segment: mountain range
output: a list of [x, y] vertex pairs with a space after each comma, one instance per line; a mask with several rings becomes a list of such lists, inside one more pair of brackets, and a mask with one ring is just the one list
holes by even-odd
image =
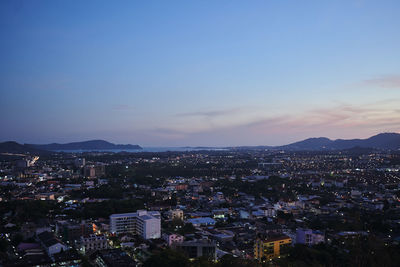
[[383, 149], [396, 150], [400, 149], [400, 133], [381, 133], [366, 139], [340, 139], [332, 140], [326, 137], [310, 138], [300, 141], [292, 143], [287, 145], [277, 146], [250, 146], [230, 147], [227, 148], [231, 149], [237, 149], [241, 150], [248, 149], [259, 149], [276, 150], [299, 151], [313, 151], [336, 150], [346, 150], [356, 148]]
[[143, 149], [138, 145], [124, 144], [115, 144], [102, 140], [91, 140], [89, 141], [77, 142], [62, 144], [57, 143], [47, 144], [20, 144], [16, 142], [11, 141], [0, 143], [0, 153], [24, 153], [39, 154], [48, 153], [52, 151], [63, 151], [86, 150], [91, 151], [114, 150], [139, 150]]
[[143, 149], [139, 145], [123, 144], [115, 144], [102, 140], [89, 140], [91, 141], [75, 142], [63, 144], [55, 143], [39, 145], [35, 144], [31, 144], [30, 146], [43, 150], [53, 151], [82, 150], [114, 150], [112, 149], [121, 150], [138, 150]]
[[[229, 147], [229, 149], [266, 149], [277, 150], [300, 151], [313, 151], [336, 150], [343, 150], [355, 148], [368, 148], [379, 149], [400, 150], [400, 133], [382, 133], [366, 139], [340, 139], [332, 140], [326, 137], [312, 138], [282, 146], [256, 146], [234, 147]], [[88, 141], [68, 143], [64, 144], [55, 143], [38, 145], [39, 144], [21, 144], [11, 141], [0, 143], [0, 153], [28, 153], [35, 154], [48, 153], [51, 151], [63, 151], [86, 150], [92, 151], [113, 150], [140, 150], [143, 148], [138, 145], [124, 144], [115, 144], [102, 140], [92, 140]]]
[[42, 154], [49, 153], [49, 151], [42, 150], [25, 144], [20, 144], [16, 142], [12, 141], [6, 141], [8, 142], [4, 142], [0, 143], [0, 153], [4, 153], [23, 154], [27, 153], [34, 154]]
[[348, 149], [356, 147], [365, 148], [388, 149], [392, 150], [396, 150], [400, 149], [400, 134], [396, 133], [382, 133], [366, 139], [346, 139], [348, 140], [340, 139], [332, 140], [324, 137], [316, 138], [310, 138], [305, 140], [282, 146], [273, 147], [277, 149], [288, 150], [335, 150]]

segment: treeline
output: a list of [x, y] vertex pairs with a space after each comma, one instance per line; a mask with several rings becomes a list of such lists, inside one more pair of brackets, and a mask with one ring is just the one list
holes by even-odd
[[286, 256], [262, 263], [255, 260], [238, 258], [231, 255], [225, 255], [216, 262], [210, 260], [206, 258], [198, 258], [193, 261], [189, 260], [185, 255], [180, 252], [168, 249], [156, 252], [144, 263], [144, 267], [152, 267], [161, 266], [168, 267], [172, 266], [193, 267], [255, 267], [268, 266], [291, 267], [334, 267], [338, 266], [345, 267], [351, 267], [355, 266], [364, 267], [397, 267], [400, 261], [400, 249], [399, 245], [389, 245], [373, 237], [358, 238], [338, 244], [328, 245], [321, 244], [313, 247], [309, 247], [302, 245], [297, 245], [290, 247]]
[[162, 178], [171, 177], [179, 177], [177, 176], [186, 177], [216, 177], [231, 176], [232, 174], [239, 175], [249, 175], [251, 174], [249, 166], [240, 166], [240, 164], [232, 164], [231, 166], [220, 163], [216, 164], [207, 164], [203, 166], [200, 164], [184, 163], [186, 164], [181, 163], [178, 165], [173, 165], [165, 163], [142, 163], [140, 164], [126, 167], [126, 165], [119, 164], [107, 166], [106, 171], [106, 175], [110, 177], [149, 177], [149, 176]]
[[145, 208], [144, 203], [142, 199], [129, 199], [127, 200], [111, 200], [99, 202], [91, 203], [85, 203], [81, 204], [81, 207], [73, 210], [70, 210], [63, 212], [67, 215], [72, 218], [87, 219], [94, 218], [92, 219], [99, 218], [108, 218], [111, 214], [120, 213], [126, 213], [136, 211], [136, 210]]
[[219, 191], [223, 192], [225, 196], [234, 196], [238, 192], [242, 192], [254, 196], [263, 196], [275, 201], [281, 198], [285, 198], [294, 199], [296, 195], [290, 190], [285, 189], [294, 182], [287, 179], [276, 177], [271, 177], [268, 179], [260, 180], [252, 182], [243, 181], [239, 179], [233, 180], [221, 179], [217, 181], [214, 186], [222, 188]]
[[48, 218], [49, 214], [57, 214], [61, 211], [59, 205], [56, 201], [28, 200], [12, 200], [14, 201], [0, 202], [0, 213], [3, 217], [8, 214], [12, 219], [13, 222], [19, 223], [27, 221], [32, 221], [44, 218]]
[[191, 260], [184, 254], [180, 252], [173, 250], [167, 249], [160, 252], [155, 253], [144, 263], [143, 267], [157, 267], [161, 266], [166, 267], [221, 267], [256, 267], [261, 265], [257, 261], [253, 260], [236, 258], [231, 255], [226, 255], [221, 258], [218, 262], [214, 262], [204, 257], [196, 258], [195, 260]]
[[400, 258], [400, 245], [390, 245], [372, 236], [368, 237], [359, 237], [353, 239], [333, 242], [332, 246], [323, 244], [312, 247], [308, 247], [303, 245], [296, 245], [290, 248], [288, 256], [280, 259], [275, 260], [278, 266], [285, 267], [322, 266], [331, 267], [340, 266], [391, 267], [399, 266]]

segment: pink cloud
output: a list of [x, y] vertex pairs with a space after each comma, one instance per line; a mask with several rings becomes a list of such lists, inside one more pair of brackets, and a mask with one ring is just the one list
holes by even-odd
[[285, 114], [279, 114], [250, 119], [247, 122], [228, 125], [215, 124], [207, 128], [199, 129], [193, 129], [188, 125], [180, 125], [176, 127], [171, 127], [148, 129], [144, 129], [146, 141], [151, 139], [153, 144], [155, 138], [160, 144], [183, 145], [229, 146], [232, 145], [281, 145], [296, 141], [310, 137], [319, 137], [324, 136], [332, 139], [343, 138], [365, 138], [381, 132], [398, 132], [400, 129], [400, 118], [398, 109], [392, 109], [396, 102], [391, 100], [388, 102], [381, 101], [357, 106], [343, 104], [325, 108], [312, 109]]
[[238, 108], [234, 108], [230, 109], [221, 110], [217, 110], [201, 111], [197, 112], [181, 113], [176, 115], [181, 116], [187, 117], [185, 116], [192, 117], [198, 116], [211, 117], [215, 117], [219, 116], [230, 115], [238, 112], [242, 109]]
[[400, 89], [400, 75], [387, 75], [378, 78], [370, 79], [364, 81], [363, 84], [368, 86], [385, 88], [392, 89]]

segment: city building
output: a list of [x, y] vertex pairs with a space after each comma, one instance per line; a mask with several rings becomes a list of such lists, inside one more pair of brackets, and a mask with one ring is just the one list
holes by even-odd
[[58, 221], [56, 224], [56, 230], [57, 234], [61, 236], [64, 242], [68, 242], [72, 244], [76, 241], [79, 241], [82, 236], [88, 236], [92, 234], [93, 234], [93, 225], [88, 223], [83, 222], [79, 223], [72, 221]]
[[174, 244], [175, 243], [182, 243], [184, 241], [184, 237], [182, 235], [176, 234], [163, 234], [163, 239], [167, 242], [168, 246], [170, 246]]
[[197, 240], [195, 241], [189, 241], [178, 243], [174, 243], [173, 246], [175, 249], [180, 251], [184, 253], [190, 258], [204, 257], [210, 259], [214, 260], [216, 257], [216, 243], [208, 240]]
[[287, 247], [291, 245], [292, 241], [291, 237], [285, 236], [280, 236], [278, 237], [271, 238], [265, 239], [259, 239], [259, 238], [255, 241], [254, 248], [254, 257], [260, 261], [263, 261], [279, 257], [284, 254]]
[[84, 167], [86, 162], [85, 163], [85, 158], [76, 158], [74, 161], [74, 165], [79, 168], [80, 168]]
[[300, 228], [296, 230], [296, 243], [308, 245], [309, 246], [314, 245], [325, 242], [325, 236], [323, 232], [319, 231], [314, 231], [310, 229], [304, 229]]
[[120, 249], [107, 249], [109, 250], [104, 250], [96, 252], [97, 254], [95, 260], [96, 266], [103, 267], [122, 267], [120, 266], [129, 267], [133, 267], [137, 266], [137, 265], [133, 259], [125, 252]]
[[16, 163], [16, 167], [19, 168], [27, 168], [35, 165], [36, 161], [40, 158], [38, 156], [34, 156], [32, 157], [28, 157], [21, 159], [17, 160]]
[[78, 242], [78, 246], [80, 250], [83, 254], [87, 254], [88, 252], [92, 252], [94, 251], [108, 249], [108, 241], [105, 235], [96, 235], [92, 234], [91, 236], [85, 237], [82, 236]]
[[143, 237], [145, 239], [155, 239], [161, 237], [161, 224], [160, 213], [157, 211], [152, 211], [138, 210], [137, 212], [131, 213], [118, 214], [114, 214], [110, 216], [110, 230], [112, 234], [122, 234], [129, 233], [136, 234]]
[[19, 168], [26, 168], [30, 166], [30, 161], [27, 159], [19, 159], [21, 160], [17, 160], [16, 163], [16, 167]]
[[47, 231], [41, 233], [37, 236], [41, 244], [42, 245], [46, 252], [50, 257], [55, 254], [68, 250], [68, 247], [65, 245], [59, 240], [51, 233]]
[[90, 178], [101, 177], [105, 175], [105, 166], [103, 165], [86, 165], [84, 168], [84, 176]]
[[183, 220], [184, 216], [183, 218], [183, 211], [179, 209], [175, 209], [177, 210], [171, 210], [169, 213], [169, 218], [172, 220]]
[[187, 222], [193, 224], [193, 226], [197, 227], [198, 226], [210, 226], [215, 225], [216, 221], [213, 219], [209, 217], [200, 217], [202, 218], [198, 218], [188, 219]]

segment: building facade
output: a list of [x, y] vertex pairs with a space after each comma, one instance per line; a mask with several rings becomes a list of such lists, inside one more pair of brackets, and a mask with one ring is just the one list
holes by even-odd
[[87, 237], [81, 237], [79, 241], [78, 246], [79, 247], [81, 252], [85, 254], [89, 252], [93, 252], [94, 251], [108, 249], [108, 241], [105, 235], [95, 235], [93, 234]]
[[53, 233], [46, 231], [37, 235], [37, 237], [40, 242], [42, 246], [50, 257], [55, 254], [68, 250], [68, 247], [65, 245], [53, 235]]
[[182, 243], [184, 241], [184, 237], [182, 235], [176, 234], [163, 234], [163, 237], [166, 242], [167, 242], [168, 246], [172, 246], [175, 243]]
[[171, 210], [169, 213], [169, 218], [172, 220], [183, 220], [184, 218], [183, 211], [179, 209], [175, 209], [177, 210]]
[[103, 165], [86, 165], [83, 170], [84, 170], [84, 176], [90, 178], [101, 177], [105, 175], [105, 166]]
[[286, 253], [287, 248], [291, 245], [292, 241], [291, 237], [285, 236], [281, 236], [279, 237], [264, 239], [257, 239], [254, 246], [254, 257], [260, 261], [263, 261], [272, 259], [280, 256]]
[[325, 242], [325, 236], [323, 232], [318, 231], [314, 231], [310, 229], [303, 229], [301, 228], [296, 230], [296, 243], [303, 244], [310, 246]]
[[178, 250], [182, 252], [188, 256], [190, 258], [204, 257], [209, 259], [211, 260], [215, 260], [216, 258], [216, 243], [208, 240], [198, 240], [196, 241], [188, 241], [184, 242], [176, 243], [173, 244], [174, 249]]
[[92, 224], [81, 222], [80, 223], [71, 221], [58, 221], [56, 224], [56, 231], [58, 235], [62, 236], [62, 241], [72, 244], [76, 241], [81, 240], [79, 239], [83, 236], [87, 236], [93, 234], [93, 228]]
[[138, 210], [137, 212], [131, 213], [118, 214], [114, 214], [110, 216], [110, 232], [113, 234], [125, 234], [127, 233], [136, 234], [146, 239], [155, 239], [161, 237], [161, 224], [160, 213], [157, 211], [152, 211]]

